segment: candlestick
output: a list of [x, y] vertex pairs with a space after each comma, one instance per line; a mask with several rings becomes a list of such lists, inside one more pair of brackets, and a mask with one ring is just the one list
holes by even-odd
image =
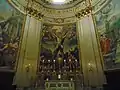
[[55, 72], [55, 64], [56, 60], [53, 60], [54, 65], [53, 68], [53, 72]]

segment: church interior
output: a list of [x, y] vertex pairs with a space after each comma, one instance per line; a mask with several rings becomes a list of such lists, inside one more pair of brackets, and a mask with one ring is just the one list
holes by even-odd
[[120, 90], [120, 43], [120, 0], [0, 0], [0, 90]]

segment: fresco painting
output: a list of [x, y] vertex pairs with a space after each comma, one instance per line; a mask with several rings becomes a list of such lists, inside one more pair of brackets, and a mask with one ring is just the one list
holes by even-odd
[[8, 4], [10, 3], [7, 2], [7, 0], [0, 0], [0, 68], [6, 68], [11, 70], [11, 69], [13, 70], [15, 66], [18, 50], [20, 38], [21, 36], [22, 28], [24, 17], [24, 15], [22, 14], [14, 8]]
[[120, 68], [120, 1], [118, 0], [110, 0], [112, 1], [108, 3], [105, 8], [100, 11], [95, 15], [97, 28], [99, 34], [100, 40], [101, 49], [103, 56], [105, 65], [105, 69], [111, 69]]
[[[59, 65], [64, 66], [62, 65], [64, 62], [62, 61], [66, 61], [68, 65], [69, 64], [69, 60], [71, 60], [75, 61], [75, 60], [79, 61], [79, 56], [78, 45], [76, 31], [76, 24], [62, 25], [59, 26], [55, 25], [51, 25], [43, 24], [42, 35], [41, 39], [40, 52], [40, 61], [39, 59], [40, 63], [38, 64], [42, 64], [44, 61], [44, 65], [45, 65], [47, 65], [43, 67], [47, 67], [48, 63], [50, 62], [54, 63], [55, 60]], [[40, 70], [40, 68], [42, 67], [39, 67], [39, 72]], [[42, 66], [43, 65], [38, 65], [41, 66]], [[52, 68], [52, 63], [51, 66]], [[61, 64], [59, 64], [60, 62]], [[46, 64], [45, 63], [46, 61]], [[57, 69], [57, 66], [56, 67]]]

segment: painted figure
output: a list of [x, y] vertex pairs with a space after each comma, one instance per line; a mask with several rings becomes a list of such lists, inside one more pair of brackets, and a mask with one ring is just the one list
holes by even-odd
[[111, 49], [110, 44], [111, 44], [111, 40], [104, 35], [101, 35], [100, 42], [103, 55], [108, 54], [109, 53]]
[[[72, 69], [76, 67], [74, 66], [78, 64], [75, 64], [75, 60], [76, 58], [79, 62], [79, 52], [77, 42], [76, 32], [76, 28], [75, 24], [63, 25], [58, 26], [54, 25], [49, 25], [45, 24], [43, 25], [42, 36], [41, 51], [40, 55], [41, 59], [42, 57], [41, 53], [42, 54], [46, 57], [44, 57], [46, 60], [50, 60], [52, 64], [51, 65], [50, 67], [54, 68], [53, 69], [52, 71], [56, 72], [60, 71], [59, 72], [63, 70], [64, 71], [69, 71], [74, 70]], [[45, 67], [47, 66], [45, 63]], [[40, 65], [41, 67], [41, 62]], [[48, 52], [49, 50], [49, 54]], [[51, 57], [52, 55], [52, 59]], [[69, 61], [70, 60], [72, 61]], [[41, 70], [40, 71], [41, 73]]]

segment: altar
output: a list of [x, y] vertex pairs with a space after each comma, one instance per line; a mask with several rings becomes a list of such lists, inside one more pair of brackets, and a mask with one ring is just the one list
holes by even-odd
[[50, 81], [46, 81], [45, 84], [45, 90], [75, 90], [75, 86], [74, 88], [75, 84], [74, 86], [74, 81], [65, 80], [67, 81], [59, 80], [53, 80], [55, 81], [52, 80]]

